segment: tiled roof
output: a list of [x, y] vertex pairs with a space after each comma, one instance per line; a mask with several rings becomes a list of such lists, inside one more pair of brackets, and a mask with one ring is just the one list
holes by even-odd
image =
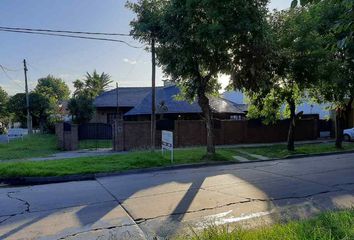
[[[175, 99], [175, 96], [179, 94], [180, 92], [179, 88], [175, 86], [169, 86], [171, 87], [159, 88], [156, 91], [156, 112], [159, 113], [173, 114], [174, 113], [201, 113], [202, 111], [200, 107], [197, 102], [191, 103], [184, 101], [179, 101]], [[210, 97], [210, 104], [213, 112], [222, 113], [240, 114], [244, 114], [243, 110], [235, 104], [227, 100], [220, 98], [214, 97]], [[151, 114], [151, 104], [152, 100], [151, 93], [148, 93], [143, 100], [130, 111], [125, 114], [125, 116], [146, 115]]]
[[[147, 95], [151, 93], [151, 88], [147, 87], [129, 87], [127, 88], [119, 88], [118, 91], [118, 103], [120, 107], [134, 107], [138, 105]], [[97, 97], [94, 101], [94, 106], [98, 108], [111, 107], [117, 107], [117, 93], [115, 88], [114, 90], [108, 91], [104, 93]]]

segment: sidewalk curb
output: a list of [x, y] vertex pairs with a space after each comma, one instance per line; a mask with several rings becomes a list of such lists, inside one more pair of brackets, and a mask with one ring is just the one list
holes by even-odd
[[129, 175], [136, 174], [140, 174], [173, 170], [190, 169], [196, 168], [216, 166], [231, 165], [239, 165], [257, 163], [278, 161], [296, 159], [302, 159], [312, 157], [339, 155], [354, 153], [354, 150], [349, 151], [312, 154], [303, 154], [288, 156], [284, 158], [275, 158], [267, 160], [254, 160], [247, 162], [226, 161], [203, 163], [192, 164], [174, 165], [176, 166], [159, 167], [143, 169], [136, 169], [124, 171], [109, 173], [99, 173], [95, 174], [75, 175], [59, 176], [47, 177], [31, 177], [9, 178], [0, 178], [0, 183], [11, 186], [24, 186], [37, 185], [59, 183], [71, 182], [76, 181], [84, 181], [95, 180], [98, 178], [108, 177]]

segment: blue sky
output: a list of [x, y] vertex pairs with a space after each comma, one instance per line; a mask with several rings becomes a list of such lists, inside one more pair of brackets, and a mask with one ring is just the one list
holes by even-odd
[[[29, 83], [30, 89], [34, 88], [38, 78], [51, 74], [62, 78], [71, 86], [72, 81], [83, 77], [87, 71], [91, 72], [95, 69], [100, 72], [105, 72], [111, 75], [113, 80], [119, 82], [120, 86], [150, 86], [150, 55], [142, 49], [134, 49], [118, 43], [61, 38], [45, 36], [39, 36], [15, 33], [0, 32], [0, 64], [12, 70], [7, 72], [7, 75], [0, 71], [0, 85], [11, 94], [24, 91], [22, 60], [26, 58], [29, 70]], [[56, 29], [84, 31], [113, 32], [129, 33], [129, 22], [134, 16], [129, 10], [124, 7], [125, 0], [15, 0], [0, 0], [0, 26]], [[289, 7], [291, 0], [272, 0], [269, 7], [271, 9], [275, 8], [282, 9]], [[162, 84], [163, 75], [159, 70], [157, 75], [158, 85]], [[128, 38], [126, 39], [133, 44], [138, 45], [140, 44]]]

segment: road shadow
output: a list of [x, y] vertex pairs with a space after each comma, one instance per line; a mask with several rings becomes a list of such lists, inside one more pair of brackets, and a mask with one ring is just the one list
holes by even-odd
[[[158, 220], [149, 234], [154, 234], [159, 237], [168, 237], [176, 234], [180, 227], [186, 214], [191, 212], [206, 211], [201, 207], [195, 206], [196, 199], [201, 192], [217, 193], [221, 196], [225, 196], [226, 202], [219, 202], [211, 197], [208, 201], [215, 204], [208, 208], [226, 207], [249, 202], [260, 202], [266, 206], [266, 210], [271, 211], [276, 207], [281, 208], [291, 205], [304, 205], [301, 215], [312, 212], [312, 210], [307, 204], [312, 198], [319, 209], [335, 209], [339, 207], [340, 199], [346, 196], [353, 196], [354, 190], [354, 164], [350, 157], [343, 156], [335, 161], [325, 160], [321, 157], [304, 160], [279, 161], [275, 162], [220, 166], [174, 170], [101, 178], [97, 180], [107, 192], [116, 199], [116, 203], [104, 209], [98, 210], [90, 204], [81, 208], [76, 214], [78, 220], [82, 226], [89, 227], [121, 204], [126, 211], [136, 222], [145, 224], [150, 221]], [[5, 239], [21, 231], [26, 231], [35, 222], [47, 217], [46, 215], [24, 223], [20, 222], [11, 230], [0, 236], [0, 239]], [[151, 218], [139, 212], [155, 208], [160, 211], [159, 206], [163, 207], [164, 201], [171, 201], [170, 208], [165, 214], [152, 214]], [[175, 199], [163, 198], [170, 194], [177, 194]], [[8, 221], [4, 221], [0, 227], [6, 225]], [[89, 195], [94, 195], [98, 192], [90, 192]], [[64, 209], [58, 209], [58, 213]], [[82, 190], [77, 188], [78, 193]]]

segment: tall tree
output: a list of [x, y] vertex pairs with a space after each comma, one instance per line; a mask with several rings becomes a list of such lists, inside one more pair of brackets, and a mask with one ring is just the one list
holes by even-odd
[[97, 96], [101, 94], [108, 89], [108, 88], [113, 81], [112, 81], [110, 76], [104, 72], [100, 74], [95, 70], [94, 70], [92, 74], [91, 74], [87, 72], [84, 79], [82, 80], [76, 80], [74, 83], [75, 90], [74, 95], [77, 95], [83, 93], [87, 94], [91, 96], [91, 98], [95, 98]]
[[169, 1], [163, 0], [140, 0], [136, 3], [131, 3], [127, 5], [136, 13], [137, 17], [131, 23], [133, 35], [143, 43], [149, 43], [152, 39], [156, 39], [156, 47], [157, 59], [165, 74], [181, 85], [185, 97], [190, 100], [197, 100], [203, 112], [206, 124], [207, 134], [207, 153], [209, 158], [215, 153], [212, 114], [208, 96], [218, 91], [217, 76], [221, 73], [231, 72], [232, 62], [242, 47], [254, 50], [255, 39], [262, 35], [266, 9], [267, 0], [173, 0]]
[[50, 75], [48, 75], [48, 76], [44, 78], [40, 78], [36, 87], [34, 91], [37, 93], [42, 95], [50, 99], [52, 98], [57, 102], [58, 102], [69, 99], [70, 91], [68, 86], [63, 80], [59, 78], [55, 78], [54, 76]]
[[93, 102], [96, 97], [101, 94], [108, 89], [109, 85], [113, 82], [110, 76], [104, 72], [100, 74], [95, 70], [92, 74], [86, 73], [84, 80], [78, 80], [74, 81], [74, 85], [75, 89], [72, 100], [70, 99], [68, 106], [70, 112], [73, 117], [76, 123], [85, 123], [90, 121], [93, 115], [94, 111]]
[[295, 139], [296, 123], [302, 112], [296, 113], [296, 107], [307, 94], [307, 89], [317, 81], [317, 77], [316, 73], [323, 54], [319, 50], [322, 46], [314, 35], [306, 30], [314, 25], [312, 20], [304, 17], [303, 12], [306, 9], [300, 8], [295, 8], [285, 11], [275, 12], [268, 18], [271, 26], [273, 39], [273, 48], [271, 59], [273, 66], [273, 77], [269, 84], [262, 87], [256, 92], [251, 95], [251, 101], [254, 107], [250, 113], [257, 116], [261, 115], [266, 116], [266, 120], [271, 119], [273, 122], [282, 110], [284, 103], [287, 107], [287, 114], [290, 119], [288, 134], [288, 151], [295, 151]]
[[[353, 19], [349, 18], [347, 19], [346, 16], [350, 15], [353, 8], [353, 4], [347, 4], [351, 1], [341, 0], [324, 0], [311, 5], [307, 9], [306, 14], [306, 18], [311, 19], [315, 24], [308, 30], [323, 43], [319, 50], [325, 53], [321, 59], [319, 66], [320, 68], [318, 84], [315, 85], [311, 91], [316, 99], [321, 102], [331, 102], [333, 108], [336, 112], [336, 148], [342, 148], [343, 134], [343, 129], [345, 126], [345, 119], [348, 119], [348, 114], [352, 109], [354, 93], [354, 86], [353, 49], [354, 47], [351, 26]], [[347, 25], [341, 27], [344, 22], [348, 20]]]

